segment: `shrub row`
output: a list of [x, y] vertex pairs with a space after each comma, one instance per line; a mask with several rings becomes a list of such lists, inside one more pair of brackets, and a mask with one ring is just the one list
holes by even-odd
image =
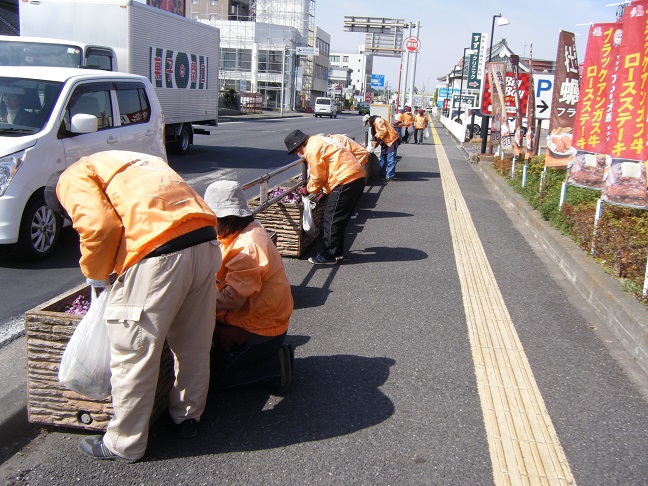
[[563, 207], [559, 208], [561, 187], [566, 175], [563, 169], [547, 168], [542, 186], [541, 180], [544, 169], [544, 155], [531, 158], [528, 164], [526, 184], [522, 187], [523, 162], [516, 164], [515, 176], [511, 178], [512, 157], [494, 158], [493, 167], [501, 175], [506, 178], [511, 186], [527, 200], [532, 207], [539, 211], [542, 217], [562, 233], [569, 237], [596, 260], [606, 272], [617, 278], [624, 288], [635, 295], [641, 302], [648, 306], [648, 298], [642, 295], [648, 254], [648, 211], [609, 205], [604, 206], [603, 214], [596, 228], [594, 224], [596, 203], [600, 195], [599, 191], [569, 186]]

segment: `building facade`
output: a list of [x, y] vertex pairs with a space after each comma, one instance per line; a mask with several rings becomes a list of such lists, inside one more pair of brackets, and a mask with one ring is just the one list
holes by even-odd
[[336, 52], [332, 52], [329, 57], [331, 68], [341, 68], [351, 70], [350, 86], [355, 91], [351, 94], [364, 96], [371, 81], [371, 75], [373, 71], [373, 56], [364, 54], [364, 46], [360, 46], [359, 52], [355, 54]]

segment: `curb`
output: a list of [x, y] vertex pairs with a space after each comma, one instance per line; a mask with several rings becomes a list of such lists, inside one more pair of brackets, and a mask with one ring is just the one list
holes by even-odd
[[490, 187], [500, 196], [498, 200], [501, 205], [513, 211], [517, 217], [531, 232], [540, 245], [558, 266], [567, 279], [583, 298], [587, 300], [608, 329], [643, 372], [648, 375], [648, 314], [644, 306], [631, 295], [623, 290], [618, 282], [608, 274], [570, 239], [559, 232], [541, 217], [539, 213], [498, 174], [489, 163], [483, 161], [472, 164], [480, 175], [490, 183]]

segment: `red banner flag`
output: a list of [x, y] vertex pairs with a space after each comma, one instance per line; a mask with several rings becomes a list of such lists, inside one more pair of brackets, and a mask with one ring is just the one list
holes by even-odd
[[614, 82], [616, 78], [616, 65], [618, 61], [619, 44], [615, 39], [619, 40], [622, 30], [622, 23], [609, 23], [595, 24], [591, 26], [588, 39], [583, 71], [583, 76], [580, 83], [580, 96], [574, 129], [574, 144], [578, 149], [594, 153], [604, 154], [609, 153], [608, 144], [613, 119], [611, 115], [613, 103]]
[[623, 17], [623, 32], [622, 39], [619, 49], [619, 58], [612, 113], [613, 122], [610, 135], [611, 143], [609, 154], [614, 158], [624, 158], [645, 161], [648, 157], [648, 150], [646, 146], [646, 111], [648, 64], [648, 0], [634, 2], [626, 7], [626, 11]]
[[488, 64], [488, 71], [492, 103], [493, 108], [492, 110], [493, 122], [491, 130], [491, 142], [492, 146], [499, 145], [503, 145], [506, 143], [503, 139], [506, 135], [510, 148], [510, 132], [508, 129], [507, 117], [505, 105], [506, 73], [506, 63], [492, 62]]
[[576, 150], [572, 145], [572, 140], [577, 104], [579, 96], [579, 74], [575, 40], [575, 34], [561, 30], [558, 46], [550, 122], [547, 140], [547, 149], [545, 161], [545, 165], [551, 167], [567, 167], [573, 160], [576, 154]]

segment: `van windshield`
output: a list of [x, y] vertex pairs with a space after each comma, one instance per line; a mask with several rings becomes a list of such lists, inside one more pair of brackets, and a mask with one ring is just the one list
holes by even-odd
[[62, 83], [58, 82], [18, 78], [0, 77], [0, 136], [16, 136], [29, 135], [39, 132], [46, 124], [50, 117], [53, 108], [62, 88]]
[[330, 105], [331, 104], [331, 100], [327, 98], [317, 98], [316, 100], [316, 104], [326, 105]]
[[5, 66], [27, 66], [31, 65], [38, 66], [67, 67], [83, 67], [82, 51], [79, 46], [66, 44], [40, 43], [8, 40], [4, 40], [0, 42], [0, 65]]

